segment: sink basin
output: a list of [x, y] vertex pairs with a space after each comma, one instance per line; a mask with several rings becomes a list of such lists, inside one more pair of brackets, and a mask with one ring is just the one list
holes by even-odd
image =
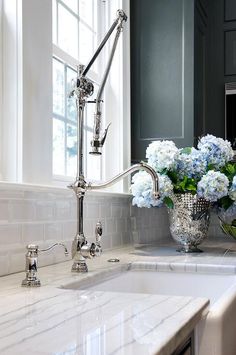
[[90, 280], [84, 283], [75, 283], [64, 286], [64, 288], [82, 290], [88, 289], [91, 291], [102, 291], [132, 293], [143, 293], [180, 296], [205, 297], [211, 300], [211, 304], [215, 303], [222, 295], [222, 294], [234, 284], [236, 284], [236, 275], [211, 274], [207, 274], [179, 272], [162, 272], [130, 269], [132, 270], [118, 270], [117, 272], [107, 275], [102, 278], [90, 277]]
[[116, 270], [106, 272], [106, 275], [93, 275], [89, 276], [88, 280], [79, 281], [68, 285], [64, 285], [63, 288], [77, 290], [141, 293], [181, 296], [204, 297], [210, 299], [210, 308], [206, 318], [200, 321], [195, 330], [195, 355], [202, 355], [210, 354], [219, 355], [235, 355], [236, 343], [235, 331], [236, 307], [236, 274], [214, 274], [182, 272], [159, 272], [155, 270], [138, 270], [129, 265], [125, 268], [121, 267]]

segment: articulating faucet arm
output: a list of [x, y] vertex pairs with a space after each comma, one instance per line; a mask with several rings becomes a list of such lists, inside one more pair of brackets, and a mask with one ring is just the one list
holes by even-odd
[[103, 145], [105, 141], [107, 132], [109, 125], [107, 127], [104, 134], [103, 134], [102, 138], [100, 137], [101, 123], [101, 114], [102, 112], [101, 107], [102, 97], [104, 89], [111, 66], [112, 62], [118, 42], [120, 34], [123, 28], [123, 21], [127, 21], [127, 17], [123, 10], [117, 10], [117, 31], [114, 40], [109, 59], [101, 82], [100, 87], [97, 94], [96, 100], [96, 105], [94, 117], [93, 138], [91, 142], [92, 152], [91, 150], [90, 154], [101, 155], [100, 149]]
[[124, 22], [122, 21], [127, 21], [127, 16], [124, 12], [124, 11], [120, 9], [118, 10], [117, 11], [117, 17], [106, 34], [104, 38], [97, 49], [93, 56], [89, 62], [85, 67], [82, 72], [81, 76], [86, 76], [91, 67], [100, 53], [106, 43], [111, 35], [118, 24]]

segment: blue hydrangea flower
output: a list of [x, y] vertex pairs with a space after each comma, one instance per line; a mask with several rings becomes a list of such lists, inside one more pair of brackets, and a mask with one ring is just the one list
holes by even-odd
[[199, 197], [202, 197], [211, 202], [215, 202], [219, 199], [227, 195], [228, 193], [229, 180], [228, 179], [225, 175], [221, 173], [216, 171], [210, 170], [202, 178], [199, 182], [197, 186], [197, 193]]
[[236, 201], [236, 176], [234, 176], [231, 187], [229, 191], [229, 195], [232, 200]]
[[218, 138], [212, 135], [207, 135], [201, 138], [198, 144], [198, 148], [202, 153], [207, 162], [208, 165], [213, 165], [217, 168], [219, 168], [223, 166], [229, 161], [233, 158], [234, 153], [230, 142], [221, 138]]
[[137, 205], [139, 207], [146, 207], [150, 208], [151, 206], [158, 207], [163, 206], [163, 199], [168, 196], [170, 196], [173, 192], [173, 186], [169, 178], [165, 175], [158, 175], [159, 179], [159, 189], [160, 199], [153, 199], [153, 185], [151, 175], [144, 171], [140, 171], [133, 176], [132, 180], [131, 191], [134, 197], [132, 203], [133, 205]]
[[182, 149], [179, 150], [179, 155], [177, 161], [177, 169], [179, 177], [182, 178], [186, 176], [190, 178], [194, 178], [198, 179], [206, 173], [207, 163], [205, 159], [204, 160], [204, 155], [198, 150], [194, 148], [191, 148], [191, 152], [188, 154], [184, 153]]
[[179, 152], [178, 148], [175, 145], [173, 141], [164, 140], [162, 141], [156, 141], [151, 143], [147, 148], [146, 152], [146, 156], [148, 160], [148, 164], [150, 164], [157, 172], [161, 172], [165, 169], [169, 170], [174, 169], [176, 168], [177, 164], [177, 159]]

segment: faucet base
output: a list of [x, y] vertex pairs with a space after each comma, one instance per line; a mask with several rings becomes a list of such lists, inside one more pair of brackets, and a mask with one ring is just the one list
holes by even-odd
[[88, 268], [85, 260], [81, 260], [83, 261], [74, 261], [74, 263], [73, 263], [71, 271], [74, 272], [80, 273], [84, 273], [88, 272]]
[[21, 286], [26, 287], [40, 287], [41, 285], [41, 283], [39, 279], [37, 278], [33, 280], [27, 279], [27, 278], [23, 280]]

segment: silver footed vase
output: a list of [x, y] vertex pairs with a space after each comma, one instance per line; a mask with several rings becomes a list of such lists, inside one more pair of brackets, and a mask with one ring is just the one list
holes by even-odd
[[176, 250], [187, 253], [198, 252], [202, 252], [198, 247], [203, 241], [207, 236], [210, 220], [210, 202], [204, 199], [190, 193], [186, 193], [184, 194], [175, 194], [171, 197], [173, 201], [174, 205], [173, 209], [168, 208], [169, 221], [170, 225], [170, 231], [173, 238], [180, 246], [180, 248]]

